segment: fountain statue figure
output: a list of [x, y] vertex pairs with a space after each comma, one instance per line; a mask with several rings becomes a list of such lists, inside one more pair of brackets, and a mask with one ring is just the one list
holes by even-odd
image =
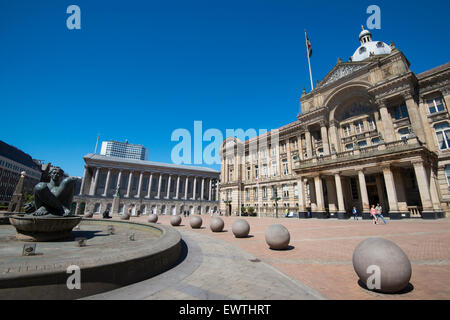
[[31, 202], [25, 205], [25, 211], [28, 215], [35, 216], [53, 216], [64, 217], [73, 216], [70, 209], [74, 193], [75, 185], [77, 178], [75, 177], [67, 177], [63, 179], [64, 175], [64, 171], [58, 167], [52, 167], [49, 173], [51, 179], [49, 183], [41, 182], [34, 187], [34, 201]]

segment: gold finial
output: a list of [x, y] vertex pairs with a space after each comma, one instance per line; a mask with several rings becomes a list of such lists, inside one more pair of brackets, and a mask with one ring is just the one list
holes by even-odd
[[361, 25], [362, 30], [365, 30], [364, 25]]

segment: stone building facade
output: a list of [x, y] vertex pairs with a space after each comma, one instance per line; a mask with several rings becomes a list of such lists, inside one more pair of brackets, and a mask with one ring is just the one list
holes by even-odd
[[180, 214], [186, 211], [193, 213], [205, 213], [218, 210], [218, 192], [219, 172], [211, 169], [192, 166], [186, 166], [106, 156], [95, 154], [89, 154], [84, 157], [85, 165], [84, 173], [79, 194], [74, 197], [72, 209], [78, 214], [83, 214], [87, 212], [102, 213], [107, 207], [112, 214], [125, 213], [131, 206], [133, 214], [148, 214], [152, 213], [159, 214]]
[[[370, 32], [364, 29], [359, 38], [361, 44], [348, 63], [339, 59], [336, 65], [316, 87], [307, 94], [304, 88], [300, 101], [302, 111], [294, 122], [255, 138], [244, 141], [234, 138], [225, 139], [221, 151], [221, 209], [236, 212], [242, 207], [254, 207], [259, 215], [274, 215], [275, 210], [284, 214], [286, 210], [300, 215], [321, 218], [333, 217], [344, 218], [355, 206], [360, 213], [368, 214], [371, 205], [381, 203], [384, 213], [394, 219], [410, 217], [437, 218], [450, 213], [450, 90], [450, 62], [420, 74], [416, 74], [410, 70], [410, 63], [404, 54], [393, 45], [373, 40]], [[276, 133], [277, 139], [271, 138]]]

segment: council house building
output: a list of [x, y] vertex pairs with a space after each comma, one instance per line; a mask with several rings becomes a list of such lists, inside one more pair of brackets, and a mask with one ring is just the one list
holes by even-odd
[[[395, 45], [373, 40], [371, 32], [363, 29], [359, 36], [360, 45], [347, 63], [338, 59], [336, 66], [308, 94], [304, 89], [300, 101], [302, 111], [294, 122], [260, 136], [244, 141], [231, 137], [224, 141], [221, 151], [221, 209], [234, 213], [253, 206], [258, 214], [273, 216], [278, 207], [277, 213], [294, 212], [302, 217], [310, 216], [318, 218], [346, 218], [354, 206], [366, 217], [371, 206], [380, 203], [383, 208], [383, 213], [393, 219], [416, 217], [435, 219], [449, 214], [450, 184], [450, 62], [419, 74], [412, 72], [407, 58]], [[271, 144], [271, 136], [277, 131], [279, 143]], [[252, 152], [251, 145], [258, 145], [257, 151]]]

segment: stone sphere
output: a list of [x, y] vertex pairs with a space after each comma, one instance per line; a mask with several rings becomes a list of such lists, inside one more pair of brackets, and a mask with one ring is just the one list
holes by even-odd
[[200, 228], [202, 224], [202, 218], [200, 216], [194, 215], [195, 216], [191, 216], [189, 220], [191, 228], [196, 229]]
[[290, 234], [288, 230], [283, 225], [279, 224], [271, 224], [267, 229], [265, 233], [265, 239], [270, 248], [278, 250], [285, 249], [288, 247], [290, 240]]
[[[354, 269], [362, 283], [372, 290], [384, 293], [395, 293], [405, 289], [408, 284], [411, 277], [412, 271], [410, 260], [401, 248], [393, 242], [382, 238], [370, 238], [363, 241], [355, 248], [352, 259]], [[378, 289], [376, 278], [379, 269], [380, 280]]]
[[173, 215], [172, 217], [171, 215], [170, 222], [172, 226], [179, 226], [181, 224], [182, 218], [178, 215]]
[[248, 222], [246, 220], [242, 219], [237, 219], [232, 225], [232, 231], [235, 237], [238, 238], [243, 238], [248, 236], [250, 230], [250, 226]]
[[86, 212], [83, 217], [86, 218], [92, 218], [94, 214], [93, 212]]
[[120, 219], [123, 220], [129, 220], [130, 219], [130, 215], [126, 214], [122, 214], [121, 216], [120, 214]]
[[150, 214], [148, 218], [148, 222], [151, 223], [156, 223], [158, 220], [158, 216], [155, 214]]
[[219, 232], [223, 231], [224, 225], [224, 221], [219, 217], [216, 217], [212, 218], [210, 223], [210, 227], [213, 232]]

